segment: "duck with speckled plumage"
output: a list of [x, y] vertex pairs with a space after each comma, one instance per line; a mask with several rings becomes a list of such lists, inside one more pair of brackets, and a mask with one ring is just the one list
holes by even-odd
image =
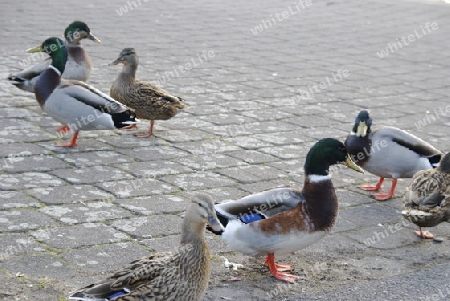
[[443, 157], [437, 169], [420, 171], [414, 175], [410, 185], [406, 189], [403, 202], [403, 209], [402, 213], [405, 218], [419, 226], [419, 231], [415, 231], [416, 236], [426, 239], [431, 239], [435, 236], [428, 231], [422, 231], [422, 227], [433, 227], [445, 221], [450, 221], [450, 152]]
[[122, 70], [111, 86], [110, 91], [110, 95], [119, 102], [129, 107], [135, 111], [136, 115], [139, 119], [143, 119], [150, 120], [150, 125], [149, 130], [145, 133], [136, 134], [137, 137], [143, 138], [150, 137], [153, 133], [153, 129], [155, 120], [167, 120], [173, 117], [182, 109], [187, 107], [186, 103], [181, 97], [175, 96], [149, 82], [136, 80], [136, 72], [139, 62], [139, 58], [134, 48], [126, 48], [122, 50], [117, 59], [109, 64], [114, 65], [123, 64]]
[[121, 301], [200, 301], [207, 287], [211, 271], [210, 254], [204, 237], [206, 224], [216, 231], [221, 232], [223, 228], [216, 216], [212, 198], [206, 194], [196, 194], [186, 212], [182, 226], [180, 246], [174, 253], [156, 253], [133, 262], [116, 272], [108, 278], [95, 284], [90, 285], [69, 296], [69, 300], [91, 301], [104, 301], [108, 300]]

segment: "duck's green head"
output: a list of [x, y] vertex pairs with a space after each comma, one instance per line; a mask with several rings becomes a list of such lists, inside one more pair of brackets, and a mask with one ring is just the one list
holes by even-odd
[[40, 52], [46, 52], [52, 59], [52, 65], [56, 68], [63, 74], [65, 66], [67, 59], [67, 50], [64, 43], [60, 38], [52, 37], [47, 39], [40, 45], [33, 48], [28, 49], [27, 52], [31, 53]]
[[352, 130], [353, 133], [360, 137], [364, 137], [371, 132], [372, 119], [371, 118], [367, 110], [362, 110], [358, 115], [355, 120], [355, 124]]
[[337, 164], [342, 164], [354, 170], [359, 172], [364, 173], [364, 171], [354, 163], [347, 152], [347, 150], [343, 143], [333, 138], [325, 138], [318, 141], [309, 151], [306, 157], [305, 167], [304, 165], [306, 175], [328, 175], [329, 171], [329, 166]]
[[125, 65], [125, 66], [129, 65], [133, 65], [137, 66], [139, 62], [139, 58], [134, 48], [124, 48], [121, 52], [116, 60], [112, 61], [109, 65], [117, 65], [121, 63]]
[[68, 44], [78, 44], [82, 39], [86, 39], [87, 38], [97, 43], [98, 43], [102, 42], [94, 36], [87, 25], [87, 24], [81, 21], [74, 21], [65, 29], [64, 36]]
[[439, 165], [438, 169], [443, 172], [448, 173], [450, 173], [450, 152], [444, 155], [444, 156], [441, 160], [439, 164]]

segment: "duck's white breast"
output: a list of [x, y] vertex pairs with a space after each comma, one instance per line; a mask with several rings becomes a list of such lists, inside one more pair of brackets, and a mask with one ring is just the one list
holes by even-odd
[[[329, 232], [321, 231], [309, 232], [297, 231], [293, 231], [283, 234], [266, 234], [258, 231], [258, 227], [250, 227], [250, 224], [244, 224], [238, 220], [233, 220], [228, 223], [224, 232], [221, 237], [233, 250], [241, 252], [245, 254], [254, 256], [261, 255], [266, 255], [273, 252], [275, 256], [288, 254], [304, 248], [316, 242], [325, 236]], [[258, 222], [254, 222], [256, 225]]]

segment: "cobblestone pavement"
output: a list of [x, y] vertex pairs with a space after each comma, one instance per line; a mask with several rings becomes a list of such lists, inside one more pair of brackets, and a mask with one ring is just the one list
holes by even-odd
[[[448, 37], [450, 6], [440, 1], [371, 0], [367, 1], [207, 1], [81, 0], [66, 4], [53, 0], [43, 2], [24, 0], [2, 4], [0, 23], [1, 79], [20, 69], [32, 57], [23, 51], [40, 43], [49, 36], [61, 35], [67, 24], [77, 19], [85, 21], [103, 44], [84, 42], [95, 67], [89, 82], [106, 93], [120, 69], [106, 65], [125, 47], [135, 47], [140, 55], [139, 78], [156, 82], [168, 90], [187, 99], [190, 108], [168, 121], [156, 121], [155, 138], [136, 139], [131, 132], [108, 131], [82, 132], [76, 149], [55, 148], [57, 122], [42, 113], [33, 96], [17, 89], [4, 80], [0, 81], [0, 194], [0, 300], [63, 300], [74, 289], [99, 279], [128, 262], [152, 251], [169, 251], [178, 245], [179, 227], [186, 201], [194, 191], [207, 191], [219, 202], [278, 186], [302, 184], [302, 168], [307, 150], [318, 139], [328, 137], [345, 138], [359, 109], [370, 108], [375, 125], [387, 124], [409, 130], [444, 151], [449, 151], [449, 91], [450, 41]], [[445, 223], [431, 230], [445, 240], [441, 243], [418, 240], [411, 231], [414, 227], [400, 217], [401, 195], [409, 179], [400, 180], [396, 199], [379, 203], [355, 187], [364, 182], [375, 182], [378, 178], [369, 174], [360, 175], [347, 169], [335, 168], [333, 177], [340, 203], [340, 216], [333, 233], [313, 246], [280, 260], [291, 262], [302, 279], [295, 285], [284, 285], [270, 277], [260, 258], [256, 259], [231, 252], [218, 238], [208, 235], [214, 268], [205, 300], [449, 300], [449, 294], [450, 227]], [[224, 269], [222, 255], [245, 266], [237, 271]], [[141, 131], [149, 127], [146, 121], [139, 126]], [[241, 281], [229, 281], [235, 276]]]

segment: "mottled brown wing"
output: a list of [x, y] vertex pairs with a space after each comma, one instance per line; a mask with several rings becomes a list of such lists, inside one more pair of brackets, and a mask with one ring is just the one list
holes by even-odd
[[179, 260], [177, 253], [173, 254], [167, 253], [160, 253], [154, 255], [142, 258], [131, 263], [115, 273], [111, 278], [115, 280], [111, 287], [114, 289], [135, 287], [152, 280], [160, 274], [162, 270], [167, 268], [173, 265], [173, 261]]
[[136, 81], [135, 84], [135, 92], [143, 96], [149, 97], [155, 100], [163, 99], [168, 102], [173, 104], [178, 103], [183, 100], [179, 97], [173, 95], [169, 93], [163, 89], [156, 86], [150, 83], [146, 82]]

